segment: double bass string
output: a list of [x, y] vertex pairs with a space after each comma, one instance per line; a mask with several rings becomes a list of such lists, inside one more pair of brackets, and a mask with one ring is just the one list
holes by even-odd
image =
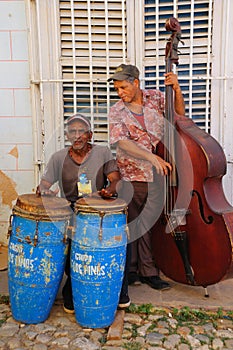
[[[172, 86], [166, 86], [165, 105], [165, 115], [166, 119], [165, 128], [165, 157], [166, 161], [172, 165], [172, 172], [167, 176], [166, 183], [166, 197], [165, 210], [166, 220], [169, 228], [168, 232], [175, 236], [175, 227], [173, 221], [171, 218], [171, 212], [174, 205], [174, 188], [177, 184], [176, 174], [175, 155], [175, 146], [173, 126], [174, 124], [173, 116], [174, 114], [173, 97], [173, 93]], [[170, 60], [171, 51], [170, 53], [171, 47], [170, 42], [168, 42], [169, 48], [167, 53], [168, 55], [166, 58], [166, 73], [170, 72], [172, 68], [171, 59]]]

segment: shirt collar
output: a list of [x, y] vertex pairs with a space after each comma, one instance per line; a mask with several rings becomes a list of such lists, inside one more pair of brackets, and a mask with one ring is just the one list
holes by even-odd
[[[144, 105], [146, 101], [150, 96], [150, 94], [148, 90], [142, 89], [141, 89], [143, 96], [143, 103]], [[125, 109], [125, 105], [123, 101], [120, 99], [118, 102], [118, 106], [119, 110], [121, 110]]]

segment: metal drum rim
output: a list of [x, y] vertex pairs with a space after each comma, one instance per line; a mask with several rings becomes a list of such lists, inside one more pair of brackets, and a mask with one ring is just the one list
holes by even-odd
[[[84, 197], [76, 201], [74, 210], [77, 215], [78, 212], [99, 213], [103, 214], [108, 213], [115, 213], [126, 212], [128, 208], [126, 202], [122, 200], [118, 199], [108, 199], [104, 200], [100, 198], [93, 198], [94, 203], [92, 203], [92, 197], [88, 198]], [[108, 204], [109, 206], [106, 205]]]
[[28, 219], [35, 219], [47, 221], [61, 221], [66, 220], [71, 218], [72, 214], [73, 213], [67, 214], [69, 213], [63, 214], [58, 212], [56, 215], [54, 212], [47, 210], [46, 213], [38, 213], [28, 211], [21, 208], [15, 205], [12, 211], [13, 215], [19, 216]]

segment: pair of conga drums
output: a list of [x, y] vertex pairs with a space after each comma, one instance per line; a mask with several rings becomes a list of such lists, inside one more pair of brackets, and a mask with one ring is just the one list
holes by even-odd
[[[68, 237], [71, 238], [71, 277], [73, 297], [76, 321], [82, 326], [93, 328], [107, 327], [113, 322], [117, 308], [123, 278], [126, 255], [127, 233], [127, 208], [124, 201], [117, 199], [104, 200], [100, 198], [84, 198], [77, 201], [74, 213], [65, 199], [45, 196], [38, 197], [34, 194], [26, 194], [19, 196], [12, 212], [11, 223], [9, 231], [10, 237], [8, 252], [8, 277], [10, 301], [13, 318], [24, 323], [37, 323], [44, 322], [48, 317], [56, 297], [63, 277], [68, 249]], [[74, 228], [70, 230], [71, 220]]]

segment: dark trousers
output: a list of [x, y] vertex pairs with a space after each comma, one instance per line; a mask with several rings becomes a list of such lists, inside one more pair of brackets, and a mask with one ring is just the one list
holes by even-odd
[[128, 275], [130, 270], [131, 254], [131, 245], [129, 244], [127, 244], [126, 253], [126, 260], [124, 273], [122, 285], [121, 291], [121, 295], [125, 295], [128, 294]]
[[136, 272], [142, 276], [151, 276], [158, 275], [158, 271], [155, 264], [151, 247], [151, 229], [161, 214], [164, 206], [164, 193], [161, 181], [149, 183], [143, 182], [129, 182], [123, 181], [120, 196], [125, 200], [128, 205], [128, 223], [130, 234], [129, 247], [128, 251], [129, 255], [127, 258], [126, 271]]
[[68, 252], [66, 260], [65, 271], [66, 276], [67, 274], [67, 278], [64, 287], [63, 285], [62, 293], [64, 300], [67, 300], [72, 301], [72, 287], [71, 283], [70, 268], [70, 258], [71, 244], [71, 240], [69, 237], [68, 242]]
[[[66, 259], [65, 269], [65, 273], [67, 276], [67, 278], [64, 287], [63, 285], [62, 294], [64, 299], [68, 304], [72, 304], [73, 297], [72, 296], [72, 288], [70, 270], [70, 263], [71, 245], [71, 238], [68, 238], [68, 251]], [[76, 225], [75, 224], [74, 213], [73, 215], [70, 224], [72, 226]], [[72, 202], [70, 206], [74, 212], [75, 202]]]

